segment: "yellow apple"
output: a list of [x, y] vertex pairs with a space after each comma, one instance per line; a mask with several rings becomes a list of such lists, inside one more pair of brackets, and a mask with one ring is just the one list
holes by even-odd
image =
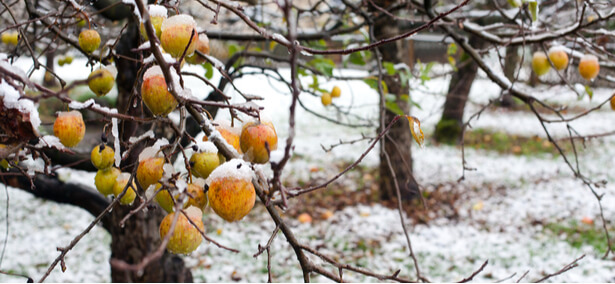
[[141, 89], [141, 96], [145, 104], [152, 113], [156, 116], [165, 116], [174, 110], [178, 103], [173, 96], [168, 90], [164, 76], [159, 66], [153, 66], [145, 72]]
[[201, 210], [192, 206], [185, 210], [186, 214], [197, 227], [191, 224], [187, 217], [180, 212], [174, 212], [167, 215], [160, 224], [160, 238], [164, 239], [169, 232], [176, 214], [179, 214], [178, 218], [173, 231], [167, 244], [167, 250], [172, 253], [177, 254], [189, 254], [198, 248], [202, 241], [202, 236], [200, 232], [205, 230], [202, 220], [202, 214]]
[[85, 124], [82, 117], [81, 113], [77, 111], [71, 111], [67, 112], [59, 112], [57, 117], [54, 123], [54, 135], [59, 138], [60, 142], [67, 147], [73, 147], [77, 145], [83, 138], [85, 133]]
[[113, 194], [113, 189], [116, 182], [117, 178], [121, 172], [120, 170], [114, 167], [98, 170], [95, 176], [95, 185], [98, 191], [105, 196]]
[[600, 67], [597, 56], [591, 55], [584, 55], [581, 59], [579, 63], [578, 68], [580, 75], [585, 79], [590, 81], [597, 77], [598, 73], [599, 75]]
[[86, 30], [83, 30], [79, 35], [78, 42], [81, 49], [87, 53], [91, 53], [96, 50], [100, 46], [101, 40], [99, 33], [97, 31], [90, 29]]
[[192, 17], [188, 15], [181, 14], [173, 16], [163, 21], [161, 27], [161, 34], [160, 38], [163, 49], [174, 57], [179, 58], [184, 52], [186, 50], [185, 55], [188, 56], [193, 54], [196, 47], [196, 43], [199, 38], [196, 28], [196, 23]]
[[538, 51], [533, 54], [532, 63], [532, 67], [537, 76], [541, 76], [545, 74], [549, 71], [551, 67], [547, 57], [544, 52]]
[[243, 125], [240, 137], [240, 144], [242, 151], [246, 154], [246, 158], [251, 162], [263, 164], [269, 162], [269, 151], [277, 150], [278, 137], [272, 123], [262, 123], [254, 120], [253, 122], [249, 122]]
[[91, 152], [91, 161], [94, 166], [98, 169], [105, 169], [110, 168], [113, 164], [115, 160], [114, 155], [115, 154], [113, 148], [104, 144], [100, 144], [93, 148]]

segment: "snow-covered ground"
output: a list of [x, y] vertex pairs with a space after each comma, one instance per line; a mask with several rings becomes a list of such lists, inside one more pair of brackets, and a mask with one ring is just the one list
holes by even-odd
[[[560, 157], [541, 155], [536, 157], [504, 155], [482, 150], [466, 149], [466, 160], [476, 171], [466, 172], [466, 180], [455, 184], [462, 173], [460, 148], [433, 144], [428, 139], [425, 148], [414, 147], [414, 171], [419, 184], [455, 183], [451, 189], [462, 196], [455, 205], [459, 215], [457, 219], [437, 218], [426, 225], [408, 223], [413, 246], [423, 275], [433, 281], [457, 281], [468, 276], [488, 259], [489, 263], [476, 279], [480, 281], [516, 280], [528, 270], [525, 281], [536, 280], [559, 269], [584, 254], [579, 266], [550, 280], [560, 282], [600, 282], [615, 281], [615, 260], [601, 260], [602, 255], [590, 244], [574, 247], [561, 236], [545, 229], [545, 224], [579, 224], [584, 216], [595, 220], [595, 225], [581, 224], [599, 230], [601, 226], [598, 203], [586, 187], [576, 179]], [[401, 269], [400, 276], [413, 279], [414, 272], [397, 211], [378, 205], [357, 205], [335, 212], [332, 218], [305, 224], [289, 219], [297, 236], [327, 255], [338, 256], [341, 262], [357, 265], [385, 275]], [[39, 279], [57, 255], [56, 247], [65, 246], [90, 223], [93, 217], [83, 210], [34, 198], [26, 192], [8, 187], [8, 195], [0, 194], [1, 209], [10, 199], [8, 244], [0, 270], [23, 274]], [[198, 282], [228, 282], [235, 281], [262, 282], [267, 280], [266, 254], [253, 258], [259, 244], [264, 245], [275, 227], [262, 206], [258, 205], [245, 219], [237, 223], [226, 223], [209, 210], [204, 217], [207, 233], [221, 243], [241, 251], [235, 254], [205, 243], [185, 259]], [[334, 176], [338, 170], [336, 163], [354, 161], [367, 148], [367, 142], [341, 146], [328, 154], [320, 147], [373, 134], [374, 128], [348, 128], [319, 119], [299, 108], [297, 112], [297, 122], [294, 154], [303, 158], [293, 160], [284, 171], [289, 181], [310, 181], [312, 167], [322, 168], [321, 175]], [[110, 238], [103, 228], [95, 228], [66, 257], [66, 272], [62, 273], [58, 267], [47, 280], [55, 282], [110, 282], [108, 259]], [[612, 229], [615, 220], [614, 173], [615, 137], [590, 141], [579, 157], [581, 172], [595, 180], [606, 180], [608, 186], [596, 189], [603, 197], [604, 214]], [[288, 109], [290, 98], [283, 85], [258, 75], [236, 80], [237, 87], [247, 93], [264, 96], [262, 104], [277, 127], [281, 150], [288, 135]], [[365, 120], [349, 119], [354, 123], [373, 123], [377, 121], [377, 98], [373, 90], [361, 82], [329, 82], [320, 86], [326, 89], [336, 85], [341, 87], [342, 95], [333, 104]], [[472, 123], [473, 128], [488, 128], [513, 134], [546, 136], [532, 113], [488, 110]], [[413, 109], [413, 115], [421, 119], [423, 129], [429, 138], [440, 116], [447, 84], [447, 77], [426, 82], [411, 92], [412, 98], [422, 109]], [[271, 246], [273, 280], [279, 282], [302, 282], [301, 270], [294, 254], [280, 233]], [[615, 130], [615, 113], [605, 108], [570, 124], [582, 134], [594, 134]], [[557, 102], [588, 108], [610, 97], [610, 90], [595, 90], [594, 99], [578, 101], [573, 93], [564, 89], [535, 90], [536, 96]], [[465, 118], [501, 93], [496, 85], [480, 78], [473, 86]], [[302, 102], [314, 111], [337, 119], [337, 113], [331, 107], [323, 108], [318, 97], [301, 95]], [[93, 173], [63, 172], [64, 178], [93, 186]], [[71, 68], [59, 68], [61, 74], [88, 74], [87, 70], [78, 70], [82, 65], [76, 59]], [[562, 137], [567, 133], [564, 125], [547, 125], [556, 137]], [[346, 281], [376, 281], [350, 272], [344, 272]], [[377, 152], [372, 152], [362, 164], [369, 167], [377, 166]], [[0, 241], [4, 240], [6, 217], [0, 209]], [[205, 96], [209, 90], [200, 85], [192, 91], [198, 96]], [[0, 282], [25, 280], [0, 274]], [[343, 70], [343, 76], [364, 75], [361, 71]], [[187, 85], [199, 84], [198, 80], [187, 78]], [[189, 66], [192, 71], [203, 72], [199, 67]], [[314, 281], [328, 281], [317, 276]], [[310, 77], [302, 83], [312, 83]], [[352, 178], [342, 181], [352, 183]]]

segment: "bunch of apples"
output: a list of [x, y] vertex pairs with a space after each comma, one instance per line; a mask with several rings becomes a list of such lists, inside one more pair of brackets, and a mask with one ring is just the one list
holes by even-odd
[[338, 86], [334, 86], [331, 91], [332, 92], [323, 92], [321, 96], [321, 103], [325, 106], [327, 106], [331, 104], [332, 102], [332, 98], [336, 98], [341, 96], [341, 90]]
[[[565, 47], [556, 45], [550, 48], [548, 52], [548, 55], [541, 51], [538, 51], [533, 54], [532, 61], [532, 70], [539, 76], [545, 75], [551, 68], [551, 62], [554, 68], [559, 71], [566, 69], [569, 63], [569, 58]], [[597, 56], [591, 55], [584, 55], [580, 60], [578, 66], [578, 71], [581, 77], [589, 81], [595, 79], [599, 73], [600, 67]]]

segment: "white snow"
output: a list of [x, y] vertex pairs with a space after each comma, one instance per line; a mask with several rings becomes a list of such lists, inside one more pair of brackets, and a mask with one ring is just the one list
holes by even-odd
[[585, 54], [581, 59], [581, 61], [593, 61], [598, 62], [598, 58], [594, 55], [590, 54]]
[[[413, 148], [415, 178], [429, 194], [441, 185], [446, 192], [461, 194], [454, 206], [455, 217], [439, 216], [425, 224], [406, 223], [424, 276], [433, 281], [458, 281], [472, 273], [488, 258], [489, 264], [474, 281], [494, 282], [516, 273], [513, 282], [529, 270], [523, 281], [531, 281], [558, 270], [582, 254], [587, 254], [578, 267], [550, 280], [557, 282], [613, 282], [615, 263], [611, 260], [601, 260], [602, 255], [590, 243], [574, 248], [565, 237], [546, 230], [546, 224], [568, 225], [575, 221], [581, 229], [600, 231], [599, 208], [595, 199], [557, 155], [517, 156], [465, 148], [467, 165], [478, 169], [466, 173], [466, 180], [456, 183], [462, 172], [461, 153], [459, 147], [434, 144], [431, 140], [432, 132], [440, 117], [449, 77], [426, 81], [424, 86], [413, 78], [411, 97], [422, 109], [413, 108], [411, 114], [419, 118], [426, 137], [425, 149]], [[336, 211], [330, 219], [301, 224], [290, 216], [284, 216], [299, 239], [330, 256], [337, 256], [341, 262], [368, 268], [376, 272], [386, 274], [401, 269], [400, 277], [414, 278], [414, 267], [408, 253], [397, 211], [378, 205], [355, 205]], [[79, 209], [33, 198], [29, 193], [9, 187], [11, 215], [7, 251], [1, 269], [16, 271], [38, 278], [58, 254], [56, 247], [65, 246], [95, 218]], [[265, 245], [275, 225], [261, 204], [257, 205], [241, 223], [226, 223], [209, 209], [203, 211], [206, 233], [218, 242], [241, 251], [236, 254], [205, 243], [185, 259], [197, 282], [232, 282], [231, 275], [240, 276], [247, 282], [263, 282], [267, 280], [267, 256], [252, 257], [259, 245]], [[283, 172], [284, 184], [315, 183], [338, 173], [341, 166], [353, 161], [367, 148], [368, 140], [338, 147], [331, 152], [324, 152], [321, 147], [376, 134], [373, 127], [349, 128], [320, 120], [298, 107], [294, 156]], [[95, 228], [66, 257], [68, 271], [53, 270], [49, 282], [107, 282], [111, 280], [108, 262], [110, 237], [102, 228]], [[368, 124], [377, 122], [378, 96], [363, 83], [356, 81], [329, 81], [319, 76], [322, 89], [338, 85], [342, 90], [342, 96], [334, 101], [335, 106], [358, 117], [340, 116], [334, 109], [321, 106], [318, 97], [302, 94], [301, 101], [312, 110], [340, 122]], [[607, 137], [587, 142], [579, 157], [581, 171], [594, 180], [607, 180], [606, 186], [596, 189], [603, 197], [604, 214], [607, 220], [615, 219], [614, 174], [611, 166], [615, 153], [615, 137]], [[259, 104], [271, 111], [271, 119], [278, 131], [281, 150], [288, 135], [288, 108], [291, 98], [284, 84], [270, 81], [264, 76], [247, 76], [235, 82], [238, 88], [265, 97]], [[532, 112], [489, 109], [471, 123], [472, 127], [505, 132], [509, 135], [546, 136]], [[277, 282], [299, 282], [302, 277], [295, 255], [280, 232], [271, 245], [273, 280]], [[613, 90], [596, 88], [593, 100], [579, 99], [568, 88], [539, 86], [532, 89], [532, 95], [549, 102], [588, 109], [609, 98]], [[584, 135], [613, 131], [613, 114], [608, 106], [569, 124]], [[479, 72], [467, 105], [465, 119], [500, 94], [500, 89]], [[372, 190], [357, 183], [365, 178], [361, 172], [353, 171], [336, 183], [360, 190]], [[68, 180], [93, 186], [93, 173], [74, 172]], [[546, 125], [555, 138], [565, 138], [568, 130], [563, 122]], [[378, 166], [378, 151], [370, 152], [361, 165], [370, 169]], [[346, 270], [343, 279], [353, 282], [377, 281]], [[186, 86], [206, 95], [211, 89], [187, 77]], [[244, 161], [232, 160], [219, 167], [225, 174]], [[334, 70], [336, 75], [365, 76], [364, 71]], [[42, 172], [43, 160], [20, 161]], [[0, 242], [4, 237], [5, 215], [0, 213]], [[595, 225], [586, 225], [579, 222], [584, 216], [595, 220]], [[0, 274], [1, 282], [24, 280]], [[242, 165], [246, 179], [253, 174], [246, 163]], [[334, 188], [335, 184], [312, 194], [321, 195]], [[244, 99], [236, 94], [230, 102], [241, 103]], [[326, 282], [325, 277], [313, 276], [314, 282]], [[226, 118], [228, 112], [221, 111], [216, 119]], [[6, 196], [0, 193], [0, 204], [5, 204]], [[288, 69], [279, 70], [288, 79]], [[315, 263], [323, 263], [317, 257], [310, 257]], [[480, 210], [474, 208], [477, 203], [484, 205]], [[300, 81], [305, 87], [311, 79]], [[212, 136], [221, 139], [218, 131]], [[216, 72], [214, 82], [220, 78]]]
[[60, 142], [59, 138], [53, 135], [44, 135], [46, 136], [39, 137], [39, 141], [34, 147], [39, 149], [44, 147], [55, 148], [59, 150], [61, 150], [66, 149], [64, 145]]
[[210, 186], [213, 181], [220, 179], [226, 178], [230, 178], [240, 180], [250, 180], [253, 178], [254, 174], [248, 163], [240, 159], [232, 159], [214, 169], [214, 170], [209, 176], [206, 180], [206, 184]]
[[[5, 81], [2, 79], [0, 79], [0, 96], [2, 96], [3, 104], [5, 108], [18, 110], [21, 114], [28, 114], [30, 123], [35, 134], [38, 134], [38, 129], [41, 123], [37, 107], [32, 100], [26, 99], [21, 97], [19, 92]], [[0, 63], [5, 61], [0, 60]]]
[[179, 14], [181, 15], [177, 15], [170, 17], [162, 22], [161, 29], [162, 33], [163, 32], [168, 28], [179, 25], [187, 25], [196, 28], [196, 23], [193, 18], [194, 17], [184, 14]]
[[164, 6], [152, 4], [148, 6], [148, 11], [150, 15], [150, 17], [160, 17], [167, 18], [167, 10]]
[[216, 154], [218, 153], [218, 149], [216, 147], [212, 142], [208, 141], [197, 140], [196, 147], [197, 145], [197, 152], [202, 153], [212, 153]]

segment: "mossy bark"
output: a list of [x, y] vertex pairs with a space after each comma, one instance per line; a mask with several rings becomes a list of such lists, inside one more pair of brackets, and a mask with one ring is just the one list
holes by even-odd
[[[459, 67], [457, 71], [453, 73], [448, 90], [441, 120], [437, 125], [434, 137], [437, 142], [454, 144], [460, 142], [463, 123], [463, 115], [472, 84], [476, 76], [478, 69], [478, 65], [466, 54], [462, 54], [457, 65]], [[470, 37], [470, 44], [478, 48], [482, 45], [480, 40], [475, 37]]]

